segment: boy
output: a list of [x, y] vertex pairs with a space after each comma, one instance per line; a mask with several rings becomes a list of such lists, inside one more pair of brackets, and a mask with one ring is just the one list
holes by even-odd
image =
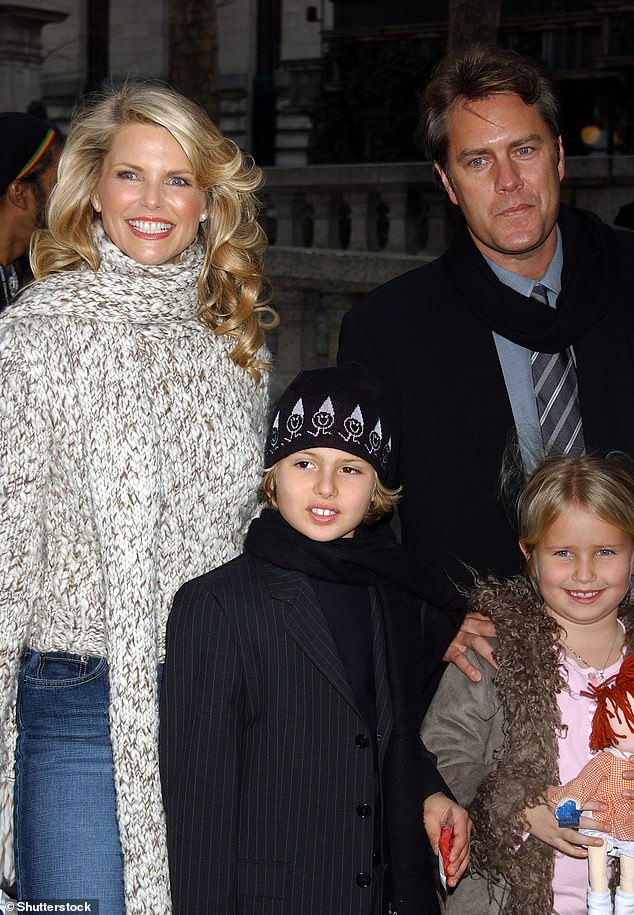
[[251, 523], [243, 556], [185, 585], [177, 594], [168, 625], [166, 666], [161, 701], [161, 764], [175, 914], [222, 915], [366, 915], [391, 912], [401, 915], [430, 915], [438, 911], [426, 832], [436, 850], [442, 817], [451, 807], [455, 823], [448, 884], [455, 885], [468, 862], [468, 816], [452, 799], [418, 737], [423, 658], [420, 597], [413, 592], [403, 550], [388, 534], [363, 527], [394, 507], [398, 493], [385, 487], [393, 457], [386, 397], [357, 365], [301, 373], [281, 397], [267, 441], [262, 516]]

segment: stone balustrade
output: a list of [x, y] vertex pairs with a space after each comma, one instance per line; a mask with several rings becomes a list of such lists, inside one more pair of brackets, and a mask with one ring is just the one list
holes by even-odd
[[[267, 168], [264, 220], [272, 245], [285, 247], [413, 254], [420, 252], [435, 254], [444, 249], [452, 222], [452, 206], [434, 182], [430, 163], [336, 165]], [[612, 221], [620, 205], [634, 197], [634, 156], [577, 158], [568, 159], [563, 194], [565, 201], [594, 210], [607, 222]]]
[[425, 163], [414, 164], [338, 166], [309, 166], [298, 168], [271, 168], [267, 170], [266, 214], [265, 219], [271, 243], [280, 246], [355, 251], [379, 251], [414, 254], [420, 250], [441, 251], [446, 237], [449, 211], [444, 195], [439, 192], [432, 179], [431, 167]]

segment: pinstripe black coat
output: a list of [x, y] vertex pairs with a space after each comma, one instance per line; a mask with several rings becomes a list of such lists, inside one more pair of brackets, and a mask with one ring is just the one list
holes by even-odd
[[[161, 699], [161, 770], [167, 822], [173, 900], [175, 915], [363, 915], [388, 909], [381, 869], [373, 866], [375, 777], [372, 745], [326, 620], [306, 575], [281, 569], [247, 554], [185, 585], [178, 591], [168, 625], [166, 666]], [[422, 826], [423, 797], [446, 788], [430, 759], [421, 754], [416, 716], [411, 729], [395, 726], [392, 699], [418, 671], [403, 669], [395, 679], [387, 672], [384, 632], [391, 626], [400, 643], [399, 668], [411, 666], [407, 656], [420, 646], [420, 602], [415, 603], [415, 613], [387, 622], [376, 590], [371, 590], [377, 716], [378, 760], [386, 825], [397, 820], [398, 839], [391, 850], [404, 860], [414, 857], [411, 880], [401, 881], [398, 904], [392, 906], [401, 915], [429, 915], [438, 911], [431, 875], [431, 857]]]

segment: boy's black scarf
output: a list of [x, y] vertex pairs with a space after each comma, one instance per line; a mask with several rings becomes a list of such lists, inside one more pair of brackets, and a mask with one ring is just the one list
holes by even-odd
[[244, 545], [244, 551], [279, 567], [302, 572], [310, 577], [331, 582], [361, 586], [394, 584], [450, 614], [458, 624], [466, 608], [466, 600], [440, 569], [431, 563], [423, 563], [415, 553], [397, 542], [391, 529], [383, 523], [372, 528], [361, 526], [352, 538], [343, 538], [327, 542], [314, 541], [294, 529], [277, 510], [264, 509], [260, 517], [252, 520]]

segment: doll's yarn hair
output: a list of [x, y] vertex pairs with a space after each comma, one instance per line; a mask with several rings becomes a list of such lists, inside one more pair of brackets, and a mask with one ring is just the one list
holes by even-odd
[[618, 673], [598, 686], [590, 685], [589, 691], [581, 693], [596, 700], [597, 706], [594, 714], [590, 740], [590, 750], [599, 751], [615, 745], [618, 739], [627, 735], [617, 733], [615, 729], [618, 725], [626, 725], [634, 732], [634, 711], [632, 707], [634, 700], [634, 653], [625, 658]]

